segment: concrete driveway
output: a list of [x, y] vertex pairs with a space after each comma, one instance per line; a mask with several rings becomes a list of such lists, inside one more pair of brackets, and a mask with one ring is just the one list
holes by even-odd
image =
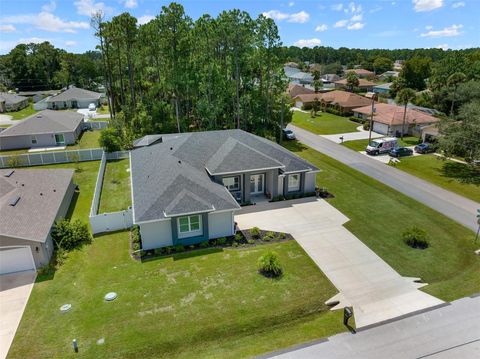
[[415, 278], [402, 277], [385, 262], [343, 226], [349, 219], [324, 200], [313, 198], [255, 205], [243, 208], [235, 218], [241, 230], [256, 226], [265, 230], [281, 231], [290, 233], [338, 289], [339, 293], [327, 302], [340, 302], [334, 309], [340, 309], [346, 306], [353, 306], [357, 329], [441, 304], [440, 300], [417, 289], [425, 284], [414, 283]]
[[12, 116], [3, 114], [0, 114], [0, 125], [12, 125], [18, 122], [12, 120]]
[[0, 359], [6, 358], [27, 303], [36, 277], [36, 271], [27, 271], [17, 273], [2, 275], [0, 277]]
[[[337, 134], [329, 135], [320, 135], [320, 137], [322, 137], [331, 141], [338, 144], [342, 142], [341, 137], [343, 137], [343, 142], [357, 140], [364, 140], [369, 138], [369, 131], [364, 130], [362, 125], [356, 128], [358, 132], [353, 132]], [[385, 136], [372, 131], [371, 138], [376, 138], [385, 137]]]

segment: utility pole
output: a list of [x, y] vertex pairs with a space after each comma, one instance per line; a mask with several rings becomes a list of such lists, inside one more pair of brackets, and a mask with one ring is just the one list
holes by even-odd
[[372, 95], [371, 113], [370, 121], [369, 126], [369, 135], [368, 142], [370, 145], [371, 139], [372, 130], [373, 124], [373, 120], [375, 109], [375, 100], [377, 95], [375, 94]]
[[279, 143], [281, 146], [283, 137], [284, 119], [284, 97], [282, 94], [281, 103], [280, 121], [280, 132]]
[[477, 241], [480, 231], [480, 209], [477, 209], [477, 221], [478, 227], [475, 239], [475, 243]]

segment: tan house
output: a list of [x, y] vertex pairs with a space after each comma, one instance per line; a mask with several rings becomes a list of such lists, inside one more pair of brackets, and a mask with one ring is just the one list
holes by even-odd
[[360, 78], [370, 78], [375, 76], [374, 72], [364, 69], [348, 69], [346, 70], [345, 71], [345, 75], [349, 73], [349, 72], [353, 72]]
[[314, 94], [299, 95], [294, 98], [295, 106], [299, 108], [307, 108], [311, 107], [317, 98], [323, 110], [330, 108], [343, 113], [351, 113], [353, 109], [371, 104], [371, 100], [363, 96], [354, 93], [343, 91], [335, 90], [329, 92]]
[[307, 88], [301, 85], [293, 83], [290, 83], [288, 86], [287, 92], [291, 99], [295, 98], [297, 95], [310, 94], [314, 94], [315, 92], [313, 89]]
[[300, 94], [294, 97], [293, 99], [295, 107], [303, 109], [310, 109], [313, 105], [316, 99], [320, 102], [322, 98], [322, 94], [320, 93], [310, 93], [308, 94]]
[[[371, 92], [376, 84], [373, 82], [366, 80], [362, 78], [359, 78], [359, 85], [356, 87], [369, 92]], [[346, 89], [348, 88], [347, 79], [341, 79], [343, 80], [336, 81], [335, 84], [335, 88], [338, 89]]]

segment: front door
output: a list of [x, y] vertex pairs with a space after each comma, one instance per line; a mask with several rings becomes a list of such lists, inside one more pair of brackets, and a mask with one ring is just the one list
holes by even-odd
[[250, 175], [250, 193], [253, 194], [259, 194], [264, 193], [264, 174], [258, 174], [254, 175]]

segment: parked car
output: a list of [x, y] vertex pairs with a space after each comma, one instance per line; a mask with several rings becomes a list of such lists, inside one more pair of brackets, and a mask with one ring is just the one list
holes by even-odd
[[409, 148], [403, 147], [397, 147], [393, 149], [389, 152], [390, 157], [396, 157], [394, 158], [409, 156], [413, 155], [413, 150]]
[[428, 153], [432, 153], [436, 151], [436, 146], [432, 144], [428, 143], [422, 143], [414, 147], [414, 151], [418, 153], [424, 154]]
[[296, 137], [293, 131], [289, 129], [284, 129], [282, 130], [283, 132], [284, 138], [288, 140], [295, 140], [296, 138]]
[[88, 106], [88, 110], [91, 111], [95, 111], [96, 109], [96, 105], [94, 103], [90, 103]]
[[397, 139], [392, 137], [391, 138], [387, 138], [375, 139], [371, 141], [370, 142], [366, 148], [366, 150], [367, 154], [372, 155], [376, 155], [384, 153], [388, 153], [389, 151], [397, 146]]

